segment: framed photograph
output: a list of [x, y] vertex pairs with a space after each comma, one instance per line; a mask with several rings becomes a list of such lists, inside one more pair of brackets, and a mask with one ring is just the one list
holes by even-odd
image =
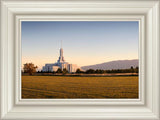
[[134, 0], [120, 1], [97, 0], [85, 1], [78, 0], [74, 1], [36, 0], [1, 0], [1, 29], [0, 76], [1, 88], [0, 119], [5, 120], [13, 119], [20, 120], [24, 119], [31, 120], [37, 119], [44, 120], [54, 119], [52, 120], [81, 119], [86, 120], [90, 119], [97, 120], [104, 119], [108, 120], [112, 119], [117, 120], [127, 119], [134, 120], [160, 120], [160, 115], [159, 82], [160, 78], [159, 71], [160, 66], [159, 53], [160, 49], [159, 36], [159, 0], [142, 0], [138, 1]]
[[[43, 98], [48, 99], [97, 99], [119, 99], [126, 98], [139, 99], [139, 86], [138, 73], [139, 69], [138, 58], [139, 21], [67, 21], [21, 21], [21, 43], [22, 57], [21, 72], [22, 70], [21, 79], [22, 86], [21, 89], [21, 99], [41, 99]], [[59, 39], [64, 39], [63, 41]], [[59, 55], [56, 54], [59, 52]], [[56, 46], [60, 46], [59, 48]]]

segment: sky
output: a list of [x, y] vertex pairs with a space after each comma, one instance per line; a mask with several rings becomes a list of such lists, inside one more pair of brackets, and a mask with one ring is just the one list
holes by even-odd
[[38, 66], [39, 70], [47, 63], [55, 63], [58, 59], [59, 55], [59, 51], [61, 47], [61, 40], [62, 42], [62, 46], [64, 53], [64, 58], [67, 62], [81, 66], [92, 65], [111, 61], [118, 60], [127, 60], [138, 59], [138, 52], [139, 30], [139, 25], [138, 21], [22, 21], [21, 31], [22, 33], [21, 38], [22, 42], [22, 65], [31, 62]]

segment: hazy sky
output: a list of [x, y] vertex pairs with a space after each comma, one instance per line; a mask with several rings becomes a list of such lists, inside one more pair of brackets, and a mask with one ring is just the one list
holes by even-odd
[[70, 21], [66, 22], [61, 21], [45, 22], [40, 22], [34, 21], [36, 22], [22, 22], [22, 65], [28, 62], [32, 62], [40, 68], [46, 64], [44, 63], [52, 63], [56, 62], [59, 56], [59, 50], [61, 46], [61, 40], [63, 44], [64, 57], [67, 62], [81, 66], [96, 64], [115, 60], [138, 59], [138, 46], [139, 26], [137, 21], [133, 21], [113, 22], [106, 21], [88, 22], [81, 21], [81, 22], [76, 21], [74, 22]]

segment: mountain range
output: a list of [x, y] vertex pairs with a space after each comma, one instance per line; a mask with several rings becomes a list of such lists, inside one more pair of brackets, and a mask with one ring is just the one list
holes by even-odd
[[82, 70], [95, 69], [93, 70], [100, 69], [106, 70], [119, 69], [127, 69], [131, 68], [132, 65], [134, 68], [138, 66], [139, 66], [138, 63], [138, 59], [133, 59], [135, 60], [120, 60], [107, 62], [99, 64], [92, 65], [86, 66], [82, 66], [81, 68]]

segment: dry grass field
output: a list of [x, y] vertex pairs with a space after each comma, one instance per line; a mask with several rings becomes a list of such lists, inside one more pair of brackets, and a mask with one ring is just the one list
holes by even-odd
[[55, 98], [82, 98], [109, 98], [138, 98], [138, 76], [121, 76], [111, 77], [78, 77], [58, 76], [22, 76], [22, 98], [29, 99], [34, 98], [32, 99], [36, 99], [41, 98], [41, 99], [46, 98], [44, 99], [50, 98], [48, 99]]

